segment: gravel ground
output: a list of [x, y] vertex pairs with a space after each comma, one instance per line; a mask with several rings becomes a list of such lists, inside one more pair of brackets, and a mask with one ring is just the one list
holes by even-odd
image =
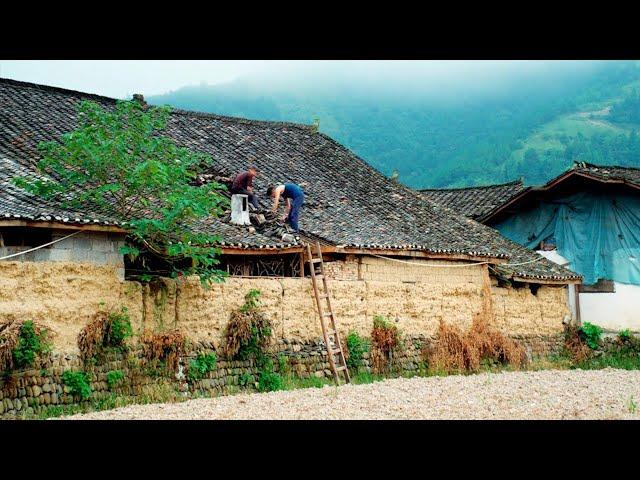
[[164, 404], [134, 405], [112, 410], [71, 416], [66, 419], [403, 419], [640, 419], [640, 372], [609, 369], [582, 371], [583, 370], [491, 373], [478, 375], [398, 379], [392, 379], [365, 385], [330, 386], [259, 394], [242, 394], [206, 399], [196, 399], [180, 403]]

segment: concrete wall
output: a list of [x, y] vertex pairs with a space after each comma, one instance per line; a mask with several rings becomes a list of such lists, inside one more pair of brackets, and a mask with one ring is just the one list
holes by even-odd
[[579, 301], [581, 316], [581, 321], [596, 324], [608, 330], [617, 331], [625, 329], [629, 329], [636, 332], [640, 331], [640, 286], [630, 285], [614, 282], [615, 293], [579, 293]]
[[[75, 351], [77, 333], [99, 309], [113, 310], [125, 305], [129, 309], [135, 330], [179, 327], [193, 340], [219, 343], [232, 310], [243, 304], [245, 294], [252, 288], [260, 289], [264, 309], [274, 323], [276, 338], [303, 341], [321, 336], [310, 280], [298, 278], [230, 278], [205, 290], [195, 277], [179, 283], [166, 279], [154, 285], [142, 285], [136, 282], [122, 281], [117, 278], [117, 267], [59, 262], [0, 262], [0, 320], [10, 316], [39, 321], [53, 331], [56, 350]], [[433, 276], [424, 274], [424, 282], [406, 283], [393, 279], [391, 273], [403, 276], [395, 270], [381, 280], [334, 280], [330, 282], [331, 298], [338, 320], [339, 331], [346, 333], [352, 329], [369, 336], [374, 315], [387, 315], [408, 335], [434, 335], [441, 320], [467, 327], [475, 315], [490, 312], [497, 327], [506, 333], [524, 336], [557, 334], [562, 331], [562, 321], [568, 312], [565, 288], [541, 287], [535, 296], [529, 289], [507, 289], [490, 286], [486, 269], [481, 266], [460, 268], [434, 268]]]
[[[118, 278], [124, 279], [124, 257], [119, 252], [120, 247], [124, 245], [124, 234], [97, 232], [82, 232], [46, 247], [9, 259], [10, 261], [27, 262], [66, 262], [89, 263], [95, 265], [105, 265], [117, 267]], [[27, 246], [0, 246], [0, 257], [27, 250], [37, 245]], [[50, 233], [52, 241], [69, 236], [73, 231], [66, 230], [54, 230]]]

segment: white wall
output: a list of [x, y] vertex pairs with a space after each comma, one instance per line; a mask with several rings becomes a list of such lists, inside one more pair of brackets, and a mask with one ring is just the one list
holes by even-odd
[[[581, 322], [587, 322], [598, 325], [605, 329], [617, 331], [628, 329], [635, 331], [640, 331], [640, 286], [625, 284], [614, 282], [614, 293], [579, 293], [580, 314]], [[555, 251], [537, 251], [542, 255], [555, 263], [571, 268], [570, 262]], [[575, 295], [573, 287], [569, 287], [569, 304], [575, 320]]]
[[629, 329], [633, 331], [640, 331], [640, 286], [630, 285], [614, 282], [615, 293], [580, 293], [579, 298], [581, 317], [581, 321], [596, 324], [604, 328], [617, 331], [625, 329]]

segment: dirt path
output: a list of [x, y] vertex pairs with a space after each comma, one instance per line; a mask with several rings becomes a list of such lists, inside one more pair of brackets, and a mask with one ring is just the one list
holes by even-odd
[[134, 405], [113, 410], [72, 416], [66, 419], [640, 419], [640, 371], [606, 369], [589, 371], [576, 370], [564, 371], [513, 372], [464, 376], [393, 379], [371, 384], [316, 388], [258, 394], [245, 394], [207, 399], [199, 399], [173, 404]]

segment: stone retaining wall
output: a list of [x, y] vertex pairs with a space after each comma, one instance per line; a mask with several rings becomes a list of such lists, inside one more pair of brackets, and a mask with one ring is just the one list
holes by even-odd
[[[202, 394], [211, 396], [228, 394], [232, 388], [239, 388], [243, 376], [250, 376], [249, 385], [242, 388], [254, 389], [259, 375], [259, 370], [253, 360], [237, 361], [218, 359], [215, 369], [202, 379], [192, 383], [186, 382], [185, 369], [196, 354], [214, 352], [213, 344], [204, 342], [196, 345], [189, 354], [180, 359], [179, 373], [171, 377], [152, 377], [147, 374], [137, 349], [132, 350], [128, 355], [111, 354], [100, 364], [85, 368], [89, 375], [92, 393], [89, 399], [83, 401], [72, 396], [69, 389], [61, 379], [65, 370], [83, 371], [83, 364], [76, 354], [54, 354], [35, 368], [24, 371], [14, 372], [10, 375], [0, 378], [0, 418], [8, 419], [41, 412], [53, 406], [89, 403], [104, 399], [115, 394], [133, 399], [148, 394], [148, 389], [159, 383], [169, 384], [175, 392], [189, 398]], [[279, 371], [278, 355], [282, 355], [287, 359], [286, 364], [289, 373], [301, 378], [333, 378], [322, 340], [298, 341], [281, 340], [273, 344], [269, 351], [275, 359], [274, 370]], [[414, 372], [424, 365], [421, 353], [422, 347], [433, 339], [423, 335], [404, 335], [404, 349], [397, 353], [393, 363], [395, 372]], [[513, 337], [525, 345], [528, 356], [544, 355], [559, 353], [564, 338], [560, 335], [543, 336]], [[116, 370], [122, 370], [124, 377], [122, 383], [110, 390], [107, 381], [107, 373]], [[364, 353], [361, 370], [371, 372], [370, 357]]]
[[[192, 383], [186, 381], [185, 370], [191, 360], [199, 353], [210, 353], [215, 351], [210, 344], [202, 343], [195, 346], [191, 353], [181, 358], [178, 375], [168, 377], [153, 377], [145, 373], [144, 364], [137, 349], [127, 354], [110, 354], [102, 363], [85, 368], [80, 358], [74, 354], [55, 354], [40, 363], [37, 368], [15, 372], [0, 378], [0, 418], [12, 418], [27, 414], [36, 414], [52, 406], [91, 403], [114, 394], [134, 398], [145, 394], [145, 389], [159, 382], [169, 382], [172, 388], [186, 397], [192, 397], [199, 394], [212, 395], [227, 394], [230, 386], [239, 386], [242, 375], [250, 375], [250, 383], [245, 388], [254, 389], [260, 373], [253, 359], [245, 361], [218, 359], [215, 369], [202, 379]], [[268, 349], [275, 359], [274, 370], [280, 371], [276, 355], [284, 355], [290, 373], [301, 378], [317, 377], [333, 378], [327, 356], [322, 341], [293, 342], [280, 340]], [[84, 370], [89, 374], [92, 391], [90, 398], [83, 400], [72, 395], [62, 379], [65, 370], [79, 371]], [[413, 338], [406, 342], [407, 348], [396, 357], [396, 368], [405, 371], [417, 370], [421, 361], [420, 354], [422, 338]], [[123, 371], [124, 379], [118, 386], [110, 389], [107, 382], [107, 373], [116, 370]], [[365, 352], [362, 369], [370, 372], [369, 355]]]

